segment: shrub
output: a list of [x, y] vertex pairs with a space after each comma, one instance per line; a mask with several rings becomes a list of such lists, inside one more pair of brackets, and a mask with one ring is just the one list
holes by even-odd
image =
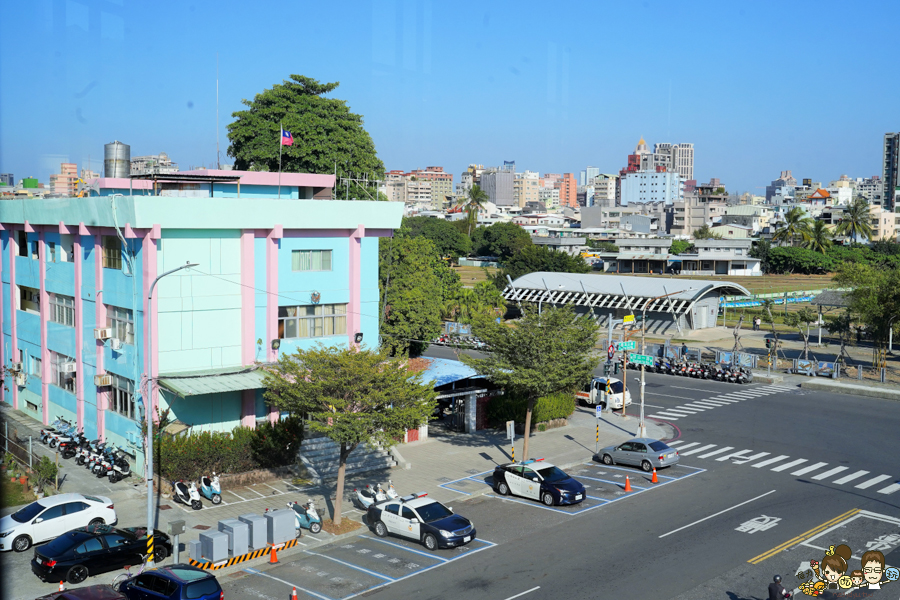
[[[487, 417], [489, 422], [493, 424], [504, 423], [510, 419], [518, 423], [524, 423], [527, 410], [527, 398], [510, 393], [491, 398], [487, 407]], [[556, 419], [569, 417], [575, 411], [575, 393], [562, 391], [538, 399], [532, 417], [532, 423], [541, 423]]]
[[54, 481], [58, 472], [58, 466], [46, 456], [42, 456], [39, 462], [34, 466], [33, 470], [37, 476], [38, 482], [37, 482], [40, 492], [44, 490], [46, 485]]

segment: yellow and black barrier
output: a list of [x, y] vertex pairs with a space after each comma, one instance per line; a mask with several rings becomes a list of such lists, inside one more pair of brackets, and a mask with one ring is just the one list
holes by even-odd
[[262, 549], [257, 550], [221, 561], [214, 563], [210, 561], [197, 561], [193, 559], [189, 559], [188, 563], [195, 567], [206, 570], [216, 570], [228, 567], [268, 555], [274, 550], [278, 551], [297, 546], [298, 540], [294, 539]]

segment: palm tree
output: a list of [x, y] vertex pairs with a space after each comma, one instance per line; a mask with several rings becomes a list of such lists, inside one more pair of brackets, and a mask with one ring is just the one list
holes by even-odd
[[784, 222], [773, 235], [773, 239], [778, 242], [790, 241], [792, 247], [796, 237], [803, 237], [804, 231], [808, 230], [812, 223], [812, 219], [808, 216], [802, 208], [794, 206], [784, 214]]
[[803, 232], [804, 242], [804, 246], [811, 250], [825, 254], [828, 247], [832, 245], [833, 241], [830, 233], [824, 221], [816, 220], [812, 226]]
[[471, 236], [473, 223], [476, 221], [478, 212], [483, 209], [483, 204], [489, 200], [489, 196], [481, 189], [479, 185], [473, 185], [466, 198], [465, 209], [468, 215], [469, 225], [469, 235]]
[[855, 243], [859, 237], [871, 239], [872, 233], [868, 201], [863, 196], [857, 196], [844, 213], [841, 221], [836, 228], [836, 232], [840, 235], [849, 235]]

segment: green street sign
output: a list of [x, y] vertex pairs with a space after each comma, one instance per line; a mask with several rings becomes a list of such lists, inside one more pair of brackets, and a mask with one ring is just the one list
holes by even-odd
[[628, 341], [624, 342], [619, 342], [617, 345], [618, 350], [622, 351], [623, 350], [634, 350], [636, 347], [636, 342], [632, 341]]
[[648, 366], [652, 366], [654, 363], [653, 357], [646, 355], [637, 354], [633, 354], [629, 356], [629, 362], [636, 364], [640, 364]]

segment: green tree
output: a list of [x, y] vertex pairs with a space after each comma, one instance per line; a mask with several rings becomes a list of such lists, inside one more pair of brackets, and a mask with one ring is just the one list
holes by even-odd
[[510, 222], [499, 222], [486, 227], [482, 226], [476, 228], [472, 235], [472, 246], [475, 254], [479, 256], [494, 256], [499, 258], [501, 262], [526, 247], [532, 245], [531, 236], [520, 225]]
[[773, 240], [780, 243], [789, 242], [792, 247], [796, 238], [804, 239], [812, 223], [812, 220], [801, 207], [795, 206], [787, 211], [784, 215], [784, 222], [777, 225], [777, 230], [773, 236]]
[[831, 235], [824, 221], [816, 220], [807, 230], [804, 235], [804, 246], [808, 249], [825, 254], [833, 242]]
[[890, 240], [883, 239], [875, 242], [871, 245], [871, 249], [874, 253], [889, 256], [896, 256], [900, 255], [900, 243]]
[[323, 434], [340, 445], [339, 464], [333, 519], [336, 526], [341, 524], [344, 481], [348, 456], [362, 443], [391, 447], [406, 430], [416, 428], [425, 423], [436, 405], [434, 389], [430, 383], [424, 383], [420, 372], [411, 371], [408, 361], [389, 359], [386, 350], [376, 351], [367, 349], [327, 347], [320, 344], [312, 349], [281, 354], [276, 365], [265, 368], [264, 383], [266, 389], [264, 396], [275, 408], [295, 414], [305, 415], [309, 429]]
[[408, 236], [413, 237], [422, 236], [432, 241], [441, 257], [449, 257], [455, 261], [461, 256], [466, 256], [471, 252], [472, 246], [470, 239], [449, 222], [443, 219], [428, 217], [407, 217], [402, 220], [402, 227], [408, 228]]
[[837, 235], [846, 235], [850, 236], [853, 242], [857, 242], [860, 237], [867, 240], [871, 238], [873, 234], [871, 224], [871, 218], [869, 210], [869, 204], [866, 198], [861, 196], [857, 196], [844, 213], [836, 229]]
[[749, 252], [749, 257], [760, 259], [760, 269], [765, 275], [773, 271], [768, 257], [772, 247], [771, 242], [761, 239], [755, 243]]
[[[226, 153], [235, 159], [234, 169], [277, 172], [279, 163], [279, 152], [282, 152], [282, 171], [287, 172], [312, 173], [336, 173], [339, 178], [343, 176], [381, 178], [384, 174], [384, 164], [378, 159], [373, 141], [363, 126], [363, 116], [351, 113], [345, 101], [323, 97], [338, 87], [339, 82], [321, 84], [314, 79], [299, 75], [291, 75], [289, 79], [255, 95], [253, 100], [241, 100], [247, 109], [233, 113], [234, 121], [228, 125], [230, 145]], [[353, 184], [349, 189], [351, 196], [363, 199], [377, 199], [377, 192], [373, 183], [368, 189]], [[281, 146], [280, 126], [293, 134], [293, 146]]]
[[704, 223], [702, 226], [693, 232], [692, 237], [697, 240], [716, 239], [723, 239], [723, 236], [719, 233], [713, 232], [708, 223]]
[[555, 392], [574, 391], [590, 379], [597, 360], [591, 354], [598, 337], [599, 325], [590, 317], [578, 317], [570, 307], [544, 307], [540, 314], [534, 306], [525, 306], [522, 317], [513, 328], [487, 319], [480, 320], [473, 328], [476, 334], [492, 348], [488, 358], [478, 359], [465, 355], [459, 356], [462, 361], [509, 392], [527, 398], [528, 402], [525, 421], [523, 460], [528, 459], [531, 419], [537, 399]]
[[802, 247], [774, 247], [769, 250], [767, 257], [770, 265], [770, 272], [777, 274], [821, 274], [833, 271], [834, 261], [828, 256]]
[[459, 275], [450, 268], [440, 257], [433, 243], [424, 237], [411, 237], [401, 234], [394, 238], [380, 238], [379, 243], [379, 267], [381, 310], [382, 321], [381, 325], [382, 343], [392, 354], [420, 354], [431, 340], [441, 333], [441, 314], [444, 303], [458, 293], [460, 285]]
[[687, 252], [695, 246], [689, 241], [685, 240], [673, 240], [669, 250], [669, 254], [677, 255], [682, 254]]
[[586, 243], [591, 250], [602, 252], [618, 253], [619, 249], [617, 245], [613, 242], [604, 240], [594, 240], [590, 238], [587, 238]]
[[808, 307], [803, 307], [795, 312], [786, 312], [783, 319], [786, 326], [797, 328], [804, 341], [804, 360], [808, 360], [809, 350], [810, 323], [818, 322], [818, 316], [816, 312]]
[[455, 295], [445, 300], [442, 312], [442, 317], [464, 323], [469, 323], [475, 318], [479, 316], [490, 318], [498, 316], [498, 310], [505, 306], [505, 299], [495, 285], [488, 281], [477, 282], [474, 288], [460, 288]]
[[483, 191], [479, 185], [473, 185], [469, 191], [464, 202], [464, 209], [467, 214], [468, 226], [468, 234], [471, 238], [473, 228], [477, 221], [478, 214], [483, 208], [485, 203], [489, 201], [489, 197], [487, 193]]
[[505, 289], [507, 282], [507, 276], [514, 280], [528, 273], [544, 271], [551, 272], [584, 273], [591, 273], [592, 267], [580, 256], [571, 256], [563, 252], [553, 250], [544, 246], [533, 245], [525, 247], [502, 263], [502, 268], [493, 279], [499, 291]]
[[871, 333], [875, 342], [875, 351], [874, 362], [883, 364], [883, 352], [890, 328], [900, 320], [895, 318], [900, 314], [900, 268], [886, 268], [856, 263], [840, 265], [834, 278], [835, 285], [852, 289], [844, 294], [850, 301], [849, 310], [865, 324], [867, 331]]

